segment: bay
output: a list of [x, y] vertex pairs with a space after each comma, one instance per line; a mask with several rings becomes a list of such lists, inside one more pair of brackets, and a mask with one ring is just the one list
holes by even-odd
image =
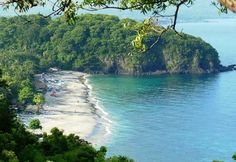
[[[108, 155], [119, 154], [126, 155], [140, 162], [210, 162], [215, 159], [222, 160], [229, 162], [232, 161], [232, 155], [236, 150], [236, 102], [235, 98], [236, 94], [236, 71], [216, 74], [192, 75], [166, 75], [147, 77], [115, 76], [94, 76], [90, 77], [90, 83], [93, 87], [93, 92], [99, 103], [107, 113], [112, 122], [110, 130], [111, 134], [104, 144], [108, 147]], [[204, 21], [179, 24], [179, 28], [188, 33], [200, 37], [212, 45], [219, 52], [222, 63], [228, 65], [236, 62], [235, 52], [236, 48], [234, 39], [236, 36], [235, 32], [236, 22], [229, 19], [219, 20], [216, 19]]]

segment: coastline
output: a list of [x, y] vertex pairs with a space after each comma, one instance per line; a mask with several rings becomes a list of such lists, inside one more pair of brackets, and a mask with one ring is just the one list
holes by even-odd
[[72, 71], [61, 71], [57, 72], [44, 74], [44, 78], [36, 77], [45, 82], [48, 88], [47, 92], [45, 94], [45, 99], [46, 101], [41, 110], [39, 115], [33, 114], [21, 114], [20, 116], [24, 123], [28, 124], [31, 119], [36, 118], [40, 120], [42, 127], [42, 132], [50, 133], [51, 128], [57, 127], [61, 130], [63, 130], [66, 135], [73, 133], [90, 142], [94, 145], [101, 145], [106, 137], [109, 133], [110, 122], [108, 118], [106, 113], [100, 108], [96, 99], [92, 94], [92, 88], [88, 80], [89, 75], [85, 73]]

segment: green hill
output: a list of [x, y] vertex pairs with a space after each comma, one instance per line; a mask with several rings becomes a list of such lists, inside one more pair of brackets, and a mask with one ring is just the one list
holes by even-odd
[[[58, 67], [65, 70], [76, 70], [89, 73], [105, 73], [118, 74], [143, 75], [169, 73], [209, 73], [227, 70], [229, 68], [221, 66], [217, 51], [210, 45], [199, 38], [184, 34], [180, 37], [175, 32], [171, 31], [166, 32], [157, 43], [151, 49], [141, 53], [136, 51], [131, 44], [137, 33], [135, 29], [137, 22], [130, 19], [126, 19], [120, 20], [117, 16], [85, 14], [79, 17], [77, 21], [74, 25], [70, 25], [60, 17], [56, 19], [44, 18], [40, 15], [36, 15], [12, 17], [0, 17], [0, 68], [3, 73], [3, 77], [8, 83], [13, 99], [28, 98], [24, 102], [31, 101], [33, 97], [25, 96], [25, 93], [32, 94], [35, 88], [33, 82], [34, 74], [46, 71], [51, 67]], [[156, 41], [158, 36], [154, 33], [150, 33], [143, 41], [149, 47]], [[125, 22], [129, 27], [124, 27]]]
[[[165, 34], [158, 43], [150, 50], [144, 53], [135, 53], [129, 54], [133, 49], [131, 42], [136, 33], [133, 27], [137, 22], [129, 19], [121, 20], [115, 16], [86, 14], [79, 17], [77, 22], [73, 25], [68, 25], [61, 17], [53, 20], [49, 18], [43, 18], [39, 15], [35, 15], [20, 17], [0, 18], [0, 68], [8, 70], [10, 66], [15, 66], [11, 63], [34, 67], [38, 70], [45, 70], [52, 66], [56, 66], [62, 69], [78, 70], [86, 72], [97, 73], [137, 74], [164, 73], [202, 73], [217, 72], [220, 67], [220, 62], [216, 50], [211, 46], [199, 38], [188, 35], [181, 37], [170, 31]], [[151, 33], [145, 41], [149, 47], [157, 39], [157, 35]], [[124, 22], [131, 24], [130, 28], [124, 28]]]

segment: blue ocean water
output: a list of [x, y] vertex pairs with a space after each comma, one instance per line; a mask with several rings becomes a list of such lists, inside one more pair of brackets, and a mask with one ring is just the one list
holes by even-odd
[[[210, 162], [215, 159], [222, 160], [226, 162], [232, 161], [231, 156], [236, 150], [236, 72], [224, 72], [226, 73], [202, 75], [165, 75], [153, 77], [110, 76], [94, 76], [90, 77], [90, 82], [93, 87], [93, 91], [104, 110], [109, 113], [109, 117], [112, 122], [111, 129], [111, 134], [104, 144], [109, 147], [108, 155], [119, 154], [126, 155], [134, 159], [139, 162]], [[219, 52], [223, 64], [236, 63], [236, 52], [235, 37], [236, 21], [226, 20], [216, 20], [212, 21], [179, 24], [179, 28], [183, 29], [186, 32], [202, 38], [213, 45]]]

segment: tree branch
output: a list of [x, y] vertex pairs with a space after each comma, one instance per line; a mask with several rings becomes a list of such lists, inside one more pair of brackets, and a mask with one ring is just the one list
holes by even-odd
[[178, 16], [178, 13], [181, 5], [185, 4], [188, 0], [182, 0], [181, 2], [177, 4], [174, 16], [174, 21], [172, 26], [173, 30], [174, 30], [177, 31], [175, 30]]

